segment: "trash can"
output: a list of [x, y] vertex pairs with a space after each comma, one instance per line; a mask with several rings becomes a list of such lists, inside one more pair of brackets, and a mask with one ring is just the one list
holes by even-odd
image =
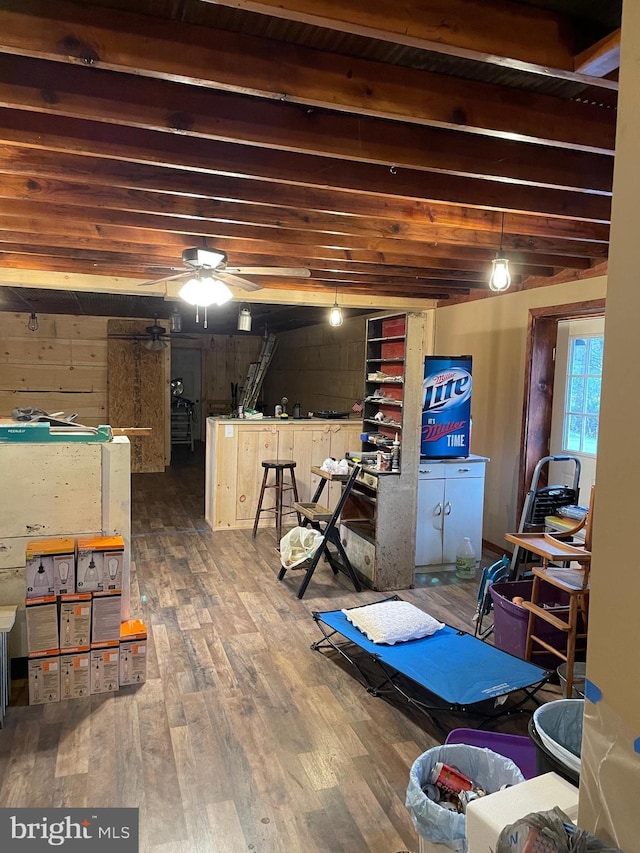
[[468, 847], [466, 837], [466, 818], [464, 814], [448, 810], [425, 794], [423, 788], [430, 783], [431, 773], [437, 763], [441, 762], [457, 769], [489, 794], [498, 791], [502, 786], [518, 784], [524, 781], [524, 777], [513, 761], [488, 749], [464, 744], [448, 744], [431, 748], [416, 759], [411, 768], [405, 803], [420, 838], [420, 853], [446, 853], [451, 850], [461, 853], [467, 853]]
[[584, 709], [584, 699], [560, 699], [545, 704], [537, 708], [529, 722], [529, 734], [536, 746], [536, 764], [540, 774], [553, 771], [571, 783], [578, 785], [580, 776], [582, 732]]
[[[585, 662], [574, 661], [573, 685], [570, 698], [584, 698], [585, 694], [586, 666]], [[557, 667], [557, 672], [563, 692], [563, 694], [566, 688], [566, 676], [567, 664], [564, 663]]]

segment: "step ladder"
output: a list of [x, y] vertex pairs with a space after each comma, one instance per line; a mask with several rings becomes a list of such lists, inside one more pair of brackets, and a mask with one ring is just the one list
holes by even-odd
[[268, 368], [275, 352], [277, 341], [275, 334], [271, 333], [264, 340], [258, 361], [250, 364], [248, 373], [243, 388], [242, 398], [239, 402], [246, 409], [254, 409]]

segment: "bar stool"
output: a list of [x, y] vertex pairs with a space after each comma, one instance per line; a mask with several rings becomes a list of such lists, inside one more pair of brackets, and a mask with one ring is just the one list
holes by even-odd
[[[297, 462], [290, 460], [277, 460], [265, 460], [261, 463], [264, 470], [253, 530], [253, 537], [256, 536], [261, 513], [271, 512], [275, 515], [278, 544], [282, 536], [282, 516], [296, 513], [299, 526], [301, 523], [300, 513], [293, 508], [289, 510], [283, 511], [283, 496], [285, 492], [293, 491], [293, 504], [299, 500], [294, 470]], [[275, 506], [263, 508], [262, 504], [266, 489], [275, 489]], [[275, 482], [268, 483], [269, 471], [275, 471]], [[284, 481], [284, 471], [289, 471], [289, 482]]]

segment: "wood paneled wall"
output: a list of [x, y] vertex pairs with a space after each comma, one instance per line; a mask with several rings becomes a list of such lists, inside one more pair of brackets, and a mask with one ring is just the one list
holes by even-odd
[[64, 315], [38, 315], [38, 329], [34, 333], [27, 328], [28, 313], [0, 313], [0, 416], [9, 417], [14, 408], [37, 407], [49, 412], [77, 413], [77, 421], [92, 426], [108, 423], [107, 400], [107, 317], [80, 317]]
[[296, 400], [301, 403], [303, 412], [324, 410], [350, 410], [356, 399], [361, 399], [364, 391], [365, 335], [366, 326], [365, 319], [359, 317], [344, 322], [342, 326], [335, 328], [324, 324], [279, 334], [277, 348], [265, 380], [262, 396], [268, 407], [268, 414], [273, 414], [273, 408], [284, 395], [289, 399], [288, 410], [291, 415]]

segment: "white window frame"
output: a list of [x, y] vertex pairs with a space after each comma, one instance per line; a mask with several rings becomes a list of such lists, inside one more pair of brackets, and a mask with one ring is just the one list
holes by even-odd
[[[588, 348], [585, 356], [585, 373], [571, 373], [571, 356], [575, 341], [580, 340], [586, 340], [589, 348], [590, 341], [600, 339], [604, 348], [604, 334], [583, 334], [571, 333], [569, 336], [566, 374], [565, 397], [563, 411], [562, 438], [563, 452], [570, 454], [576, 454], [597, 457], [597, 442], [594, 450], [585, 449], [585, 425], [588, 418], [596, 418], [599, 433], [600, 404], [597, 413], [586, 411], [587, 403], [587, 392], [586, 387], [588, 379], [602, 379], [602, 373], [589, 373], [587, 369], [589, 363]], [[575, 378], [585, 379], [585, 386], [583, 406], [581, 411], [574, 411], [569, 409], [571, 380]], [[580, 419], [581, 426], [580, 435], [580, 447], [568, 447], [569, 423], [569, 417]]]

